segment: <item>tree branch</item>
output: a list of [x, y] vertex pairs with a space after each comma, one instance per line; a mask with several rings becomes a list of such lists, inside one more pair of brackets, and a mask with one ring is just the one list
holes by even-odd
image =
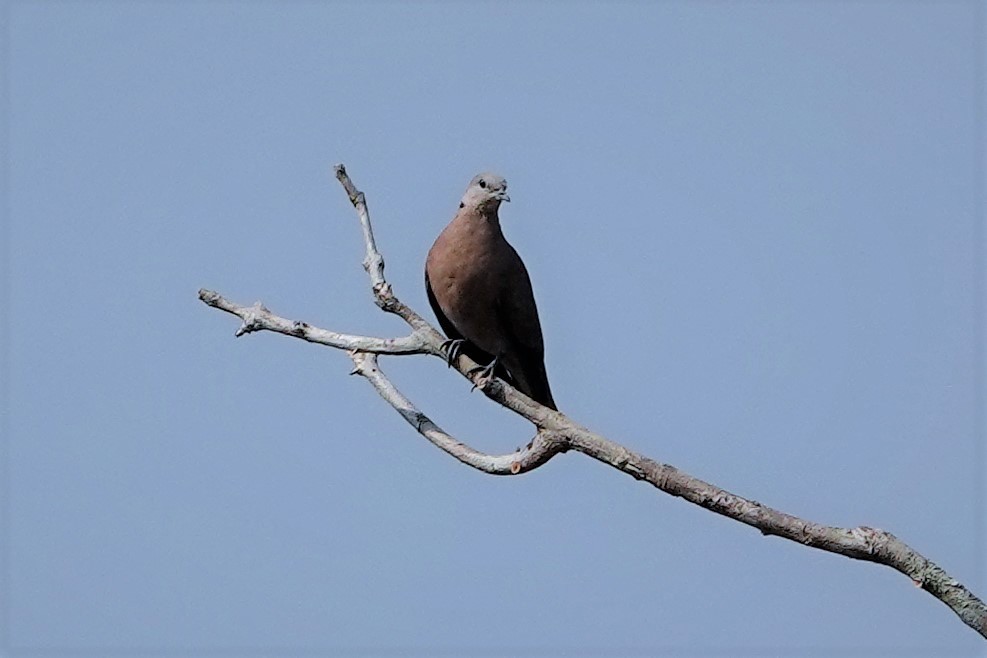
[[478, 365], [463, 354], [452, 364], [491, 399], [525, 417], [539, 429], [529, 446], [507, 455], [490, 455], [476, 450], [444, 431], [397, 389], [378, 366], [377, 355], [427, 354], [446, 359], [441, 347], [444, 337], [416, 312], [398, 300], [384, 277], [384, 262], [375, 241], [364, 194], [357, 190], [341, 164], [334, 171], [358, 214], [363, 231], [366, 251], [363, 263], [370, 280], [376, 304], [385, 311], [400, 316], [413, 330], [407, 337], [381, 338], [336, 333], [276, 316], [258, 302], [249, 307], [237, 304], [212, 291], [201, 289], [198, 297], [207, 304], [241, 318], [236, 337], [256, 331], [272, 331], [338, 349], [347, 350], [355, 366], [351, 374], [361, 375], [421, 436], [465, 464], [489, 474], [514, 475], [535, 469], [559, 453], [573, 450], [586, 454], [656, 488], [759, 530], [763, 535], [773, 535], [850, 558], [875, 562], [896, 569], [952, 609], [964, 622], [987, 639], [987, 608], [983, 601], [931, 561], [888, 532], [868, 527], [842, 528], [816, 524], [731, 493], [668, 465], [649, 459], [579, 425], [561, 413], [542, 406], [499, 379], [482, 381], [479, 374], [470, 371]]

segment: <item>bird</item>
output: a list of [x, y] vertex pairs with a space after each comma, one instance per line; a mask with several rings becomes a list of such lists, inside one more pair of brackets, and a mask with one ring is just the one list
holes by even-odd
[[442, 328], [449, 339], [442, 344], [450, 366], [461, 352], [483, 366], [481, 378], [500, 377], [537, 402], [557, 411], [548, 379], [544, 361], [544, 341], [529, 274], [522, 260], [503, 234], [498, 213], [501, 203], [509, 201], [506, 179], [494, 173], [480, 173], [471, 180], [460, 202], [458, 212], [437, 238], [427, 254], [425, 269], [425, 286], [429, 302]]

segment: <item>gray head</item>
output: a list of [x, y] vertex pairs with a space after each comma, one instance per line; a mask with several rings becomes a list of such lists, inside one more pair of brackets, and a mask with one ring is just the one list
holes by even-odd
[[505, 179], [494, 173], [485, 172], [477, 175], [471, 181], [460, 203], [460, 208], [473, 208], [485, 212], [495, 212], [503, 201], [510, 202], [510, 197], [506, 194], [507, 183]]

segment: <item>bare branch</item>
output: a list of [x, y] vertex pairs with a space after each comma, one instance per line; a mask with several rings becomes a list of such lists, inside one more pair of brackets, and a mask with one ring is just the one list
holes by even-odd
[[353, 373], [362, 376], [423, 437], [463, 463], [486, 473], [501, 475], [519, 474], [535, 469], [559, 453], [571, 450], [581, 452], [666, 492], [757, 529], [764, 535], [773, 535], [850, 558], [875, 562], [896, 569], [949, 607], [968, 625], [987, 639], [987, 605], [931, 561], [888, 532], [868, 527], [842, 528], [816, 524], [731, 493], [670, 466], [642, 456], [573, 422], [561, 413], [542, 406], [499, 379], [480, 383], [471, 371], [478, 364], [461, 354], [453, 365], [491, 399], [523, 416], [539, 429], [530, 445], [509, 455], [489, 455], [471, 448], [442, 430], [395, 387], [379, 368], [376, 354], [428, 354], [445, 359], [441, 347], [444, 337], [417, 313], [398, 300], [384, 277], [384, 264], [375, 241], [365, 197], [352, 182], [341, 164], [334, 169], [337, 177], [357, 211], [363, 231], [366, 250], [365, 263], [377, 306], [406, 320], [413, 332], [402, 338], [379, 338], [340, 334], [276, 316], [258, 302], [250, 307], [238, 305], [209, 290], [199, 290], [199, 297], [204, 303], [242, 318], [236, 336], [255, 331], [268, 330], [348, 351], [355, 365]]
[[234, 335], [238, 337], [256, 331], [265, 330], [299, 338], [310, 342], [346, 350], [359, 350], [366, 352], [392, 354], [422, 354], [435, 352], [433, 341], [425, 332], [416, 330], [406, 337], [398, 338], [381, 338], [343, 334], [314, 327], [303, 321], [293, 321], [275, 315], [259, 302], [249, 307], [237, 304], [226, 299], [214, 291], [199, 289], [199, 299], [208, 305], [239, 317], [243, 322]]
[[419, 315], [394, 297], [390, 286], [384, 278], [384, 260], [377, 247], [364, 194], [355, 187], [342, 164], [337, 164], [334, 169], [336, 177], [344, 188], [352, 204], [357, 211], [363, 232], [366, 250], [363, 265], [369, 276], [376, 303], [382, 310], [398, 315], [415, 329], [430, 329], [441, 342], [441, 335]]
[[433, 444], [465, 464], [489, 474], [502, 475], [514, 475], [529, 471], [548, 461], [552, 456], [567, 449], [565, 437], [549, 432], [539, 432], [527, 447], [510, 454], [496, 456], [482, 453], [457, 440], [445, 432], [400, 392], [380, 370], [375, 355], [352, 351], [350, 355], [356, 366], [351, 374], [358, 374], [366, 378], [383, 398], [417, 431]]
[[887, 531], [864, 526], [849, 528], [831, 527], [810, 522], [734, 494], [685, 473], [672, 466], [651, 460], [591, 432], [562, 432], [569, 440], [569, 447], [610, 465], [665, 492], [755, 528], [765, 535], [774, 535], [818, 549], [856, 559], [875, 562], [892, 568], [909, 577], [917, 587], [923, 588], [948, 606], [969, 626], [987, 639], [987, 607], [984, 602], [933, 562]]

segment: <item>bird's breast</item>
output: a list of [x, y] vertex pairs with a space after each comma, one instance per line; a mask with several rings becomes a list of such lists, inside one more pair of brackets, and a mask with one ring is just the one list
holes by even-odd
[[426, 264], [429, 282], [436, 300], [442, 311], [463, 336], [485, 351], [494, 354], [502, 353], [504, 338], [500, 335], [497, 315], [497, 301], [500, 296], [505, 279], [500, 266], [502, 259], [497, 258], [496, 245], [489, 239], [477, 239], [476, 233], [466, 234], [462, 231], [448, 230], [441, 235], [430, 252]]

